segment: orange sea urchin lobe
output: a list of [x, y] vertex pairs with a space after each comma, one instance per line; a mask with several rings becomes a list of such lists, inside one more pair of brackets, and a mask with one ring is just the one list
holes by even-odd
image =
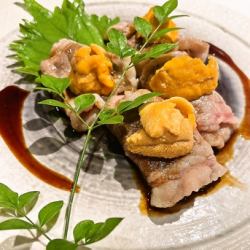
[[183, 98], [178, 97], [163, 101], [151, 103], [144, 106], [140, 111], [140, 117], [142, 128], [126, 138], [126, 147], [128, 151], [146, 156], [169, 158], [173, 158], [185, 155], [191, 151], [193, 146], [193, 133], [195, 126], [195, 120], [194, 109], [191, 103]]
[[162, 93], [164, 97], [168, 98], [172, 97], [177, 96], [183, 97], [189, 100], [194, 100], [206, 94], [210, 94], [217, 87], [219, 74], [218, 68], [218, 64], [214, 56], [210, 56], [207, 66], [204, 64], [201, 59], [196, 58], [192, 58], [189, 56], [184, 55], [179, 57], [174, 58], [166, 63], [165, 63], [163, 67], [156, 71], [155, 75], [149, 80], [148, 85], [151, 90], [156, 91]]
[[72, 60], [72, 71], [70, 75], [71, 83], [70, 88], [73, 93], [77, 95], [90, 92], [93, 93], [97, 93], [103, 95], [107, 95], [111, 92], [114, 87], [115, 83], [113, 79], [111, 74], [112, 68], [112, 63], [108, 57], [106, 57], [104, 49], [96, 45], [92, 45], [88, 46], [84, 46], [79, 49], [75, 52], [74, 58]]

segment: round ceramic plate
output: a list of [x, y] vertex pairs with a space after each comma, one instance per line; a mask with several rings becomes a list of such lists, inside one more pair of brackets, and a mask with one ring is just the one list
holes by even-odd
[[[198, 195], [178, 210], [159, 215], [146, 215], [141, 208], [141, 192], [133, 165], [127, 161], [119, 147], [107, 131], [98, 131], [95, 142], [91, 146], [88, 161], [88, 166], [81, 171], [80, 182], [81, 190], [75, 201], [72, 220], [72, 225], [83, 219], [92, 219], [96, 221], [102, 221], [109, 217], [125, 217], [123, 221], [110, 236], [90, 247], [94, 249], [134, 250], [139, 249], [213, 249], [250, 249], [250, 190], [246, 188], [243, 190], [236, 187], [224, 186], [208, 196]], [[25, 101], [22, 115], [25, 140], [27, 145], [36, 158], [50, 168], [72, 179], [82, 141], [79, 136], [70, 134], [67, 121], [40, 107], [36, 103], [42, 96], [36, 93], [31, 93]], [[222, 48], [231, 55], [234, 60], [246, 74], [250, 74], [250, 32], [250, 19], [245, 19], [205, 0], [189, 0], [181, 2], [178, 12], [184, 14], [189, 14], [189, 18], [178, 19], [179, 26], [184, 27], [185, 32], [212, 43]], [[22, 166], [12, 154], [1, 138], [0, 141], [0, 153], [1, 181], [20, 193], [38, 189], [41, 193], [39, 201], [31, 216], [35, 216], [38, 209], [48, 202], [61, 199], [67, 202], [69, 193], [53, 187], [38, 179]], [[88, 1], [87, 8], [90, 12], [115, 16], [119, 15], [123, 20], [131, 20], [135, 15], [142, 16], [151, 5], [150, 1], [96, 1]], [[220, 91], [239, 118], [242, 118], [244, 111], [244, 97], [242, 87], [238, 78], [224, 63], [220, 62], [221, 74], [221, 82]], [[234, 157], [227, 165], [232, 175], [247, 186], [250, 184], [250, 143], [239, 137], [235, 145]], [[12, 30], [0, 40], [1, 61], [0, 66], [0, 90], [11, 84], [19, 84], [22, 88], [31, 89], [32, 86], [13, 73], [9, 67], [13, 62], [5, 56], [10, 54], [7, 48], [9, 43], [17, 37], [17, 30]], [[0, 233], [1, 249], [44, 249], [44, 244], [33, 242], [29, 234], [19, 231], [9, 231]], [[63, 212], [55, 227], [51, 232], [52, 239], [58, 237], [62, 234], [63, 222]]]

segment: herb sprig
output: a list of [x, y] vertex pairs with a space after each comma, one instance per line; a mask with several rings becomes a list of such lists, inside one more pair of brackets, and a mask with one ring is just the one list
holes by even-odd
[[[119, 86], [124, 80], [126, 74], [129, 69], [144, 60], [157, 57], [175, 48], [176, 44], [169, 43], [154, 45], [147, 47], [153, 40], [161, 37], [174, 29], [161, 29], [163, 24], [169, 19], [181, 17], [179, 16], [169, 16], [177, 6], [177, 0], [169, 0], [161, 6], [153, 7], [154, 14], [159, 22], [159, 26], [155, 27], [145, 19], [138, 17], [134, 18], [134, 26], [137, 32], [144, 38], [144, 42], [139, 50], [130, 47], [124, 34], [110, 27], [119, 21], [119, 19], [110, 19], [105, 16], [99, 17], [95, 15], [90, 16], [85, 12], [83, 0], [64, 0], [61, 8], [56, 7], [52, 13], [33, 0], [24, 0], [23, 6], [35, 19], [31, 22], [25, 21], [20, 25], [21, 39], [12, 43], [9, 47], [16, 53], [15, 57], [23, 66], [17, 69], [20, 73], [36, 75], [36, 82], [42, 85], [35, 89], [53, 93], [56, 98], [44, 100], [39, 103], [71, 110], [87, 128], [87, 132], [77, 164], [74, 176], [74, 181], [65, 212], [65, 224], [62, 239], [51, 239], [48, 233], [55, 223], [63, 206], [63, 201], [52, 202], [43, 207], [38, 214], [38, 222], [34, 222], [28, 215], [29, 211], [35, 206], [40, 192], [34, 191], [19, 195], [3, 184], [0, 184], [0, 207], [12, 218], [0, 223], [0, 230], [21, 229], [37, 230], [38, 235], [44, 235], [49, 241], [46, 249], [76, 250], [79, 245], [91, 244], [104, 238], [121, 222], [123, 218], [110, 218], [102, 223], [95, 223], [91, 220], [80, 221], [73, 229], [74, 241], [69, 241], [68, 236], [72, 207], [81, 169], [86, 159], [86, 153], [93, 131], [99, 126], [122, 123], [124, 119], [124, 113], [138, 107], [152, 98], [159, 95], [159, 93], [150, 93], [140, 96], [132, 101], [123, 101], [114, 109], [107, 108], [107, 103], [116, 93]], [[82, 111], [90, 108], [95, 102], [95, 96], [90, 93], [79, 95], [74, 100], [74, 104], [69, 103], [64, 93], [69, 86], [70, 82], [68, 78], [57, 78], [46, 75], [39, 76], [40, 62], [48, 57], [51, 46], [61, 38], [68, 38], [84, 44], [94, 43], [104, 47], [121, 58], [130, 57], [130, 62], [123, 71], [112, 92], [107, 99], [105, 104], [91, 124], [87, 124], [81, 116]], [[104, 44], [107, 38], [109, 43]]]
[[3, 214], [11, 218], [0, 223], [0, 230], [15, 230], [19, 229], [31, 230], [35, 230], [38, 235], [43, 235], [49, 242], [46, 249], [51, 250], [55, 249], [66, 250], [70, 249], [75, 250], [78, 246], [91, 244], [100, 240], [107, 236], [122, 220], [122, 218], [110, 218], [103, 222], [95, 223], [91, 220], [84, 220], [75, 225], [73, 232], [74, 242], [70, 242], [62, 239], [53, 239], [47, 234], [54, 226], [58, 218], [64, 203], [63, 201], [54, 201], [41, 208], [37, 216], [36, 223], [28, 215], [31, 210], [37, 203], [40, 193], [36, 191], [29, 192], [19, 195], [4, 184], [0, 183], [0, 208], [3, 209]]

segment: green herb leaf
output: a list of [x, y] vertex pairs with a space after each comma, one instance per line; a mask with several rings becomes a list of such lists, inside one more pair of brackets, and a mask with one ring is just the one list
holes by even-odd
[[165, 14], [167, 17], [177, 8], [178, 4], [178, 0], [170, 0], [166, 2], [162, 5], [162, 6], [164, 10]]
[[0, 230], [6, 230], [23, 229], [31, 229], [36, 228], [33, 225], [23, 220], [19, 219], [10, 219], [0, 223]]
[[18, 201], [18, 211], [21, 216], [25, 215], [33, 208], [37, 201], [39, 196], [40, 192], [36, 191], [32, 191], [23, 194], [19, 196]]
[[40, 91], [38, 90], [45, 91], [52, 93], [58, 94], [58, 92], [52, 89], [44, 87], [37, 87], [33, 90], [37, 90]]
[[77, 244], [75, 244], [71, 242], [61, 239], [53, 239], [55, 240], [51, 240], [46, 247], [46, 250], [76, 250], [77, 248]]
[[124, 118], [122, 115], [115, 115], [115, 116], [102, 120], [98, 121], [98, 124], [103, 125], [119, 124], [123, 122]]
[[155, 6], [153, 9], [154, 14], [156, 18], [159, 22], [159, 23], [163, 24], [171, 13], [177, 8], [178, 4], [178, 0], [170, 0], [166, 2], [161, 6]]
[[104, 15], [104, 16], [91, 15], [91, 20], [92, 22], [99, 31], [99, 32], [102, 36], [103, 39], [107, 39], [107, 32], [109, 28], [116, 24], [120, 22], [120, 18], [118, 17], [112, 19]]
[[159, 23], [163, 23], [165, 18], [165, 12], [163, 7], [159, 6], [155, 6], [153, 9], [154, 15], [159, 22]]
[[11, 43], [10, 47], [15, 53], [15, 57], [22, 66], [17, 68], [17, 72], [39, 76], [40, 65], [41, 61], [49, 57], [50, 51], [53, 44], [63, 38], [71, 39], [80, 43], [88, 45], [93, 43], [105, 47], [103, 39], [104, 33], [106, 33], [105, 29], [107, 29], [113, 24], [117, 22], [117, 19], [108, 19], [104, 16], [97, 19], [92, 17], [85, 12], [83, 1], [77, 0], [70, 1], [68, 0], [64, 0], [61, 7], [56, 7], [54, 11], [50, 11], [39, 4], [34, 0], [25, 0], [22, 6], [28, 13], [32, 15], [33, 20], [31, 21], [24, 20], [20, 27], [20, 32], [21, 34], [20, 39]]
[[73, 232], [75, 243], [77, 243], [82, 240], [85, 240], [87, 236], [88, 233], [93, 226], [94, 224], [95, 223], [91, 220], [85, 220], [80, 222], [75, 226], [75, 227], [73, 231]]
[[101, 119], [99, 120], [104, 120], [109, 119], [109, 118], [114, 116], [115, 114], [116, 116], [116, 110], [114, 109], [104, 109], [100, 114], [99, 118]]
[[39, 223], [41, 227], [50, 223], [50, 222], [55, 220], [58, 216], [63, 205], [63, 201], [54, 201], [56, 202], [51, 202], [41, 209], [38, 215]]
[[152, 25], [146, 20], [140, 17], [135, 17], [134, 20], [134, 24], [136, 31], [144, 37], [144, 38], [148, 38], [151, 33], [153, 29]]
[[189, 17], [189, 15], [175, 15], [173, 16], [169, 16], [168, 19], [173, 19], [185, 17]]
[[123, 33], [113, 28], [109, 30], [108, 34], [109, 42], [107, 45], [108, 50], [113, 53], [117, 55], [122, 58], [129, 56], [131, 56], [135, 54], [135, 50], [128, 45], [127, 43], [127, 39]]
[[47, 105], [51, 106], [58, 107], [66, 109], [69, 109], [69, 107], [65, 104], [62, 102], [52, 99], [48, 99], [44, 100], [40, 102], [37, 103], [40, 104]]
[[86, 240], [85, 245], [93, 243], [99, 241], [104, 238], [112, 232], [115, 228], [123, 219], [124, 218], [109, 218], [103, 223], [98, 223], [94, 224], [90, 230], [89, 229], [88, 234]]
[[38, 83], [40, 83], [45, 87], [52, 90], [54, 92], [58, 93], [59, 95], [63, 93], [68, 87], [70, 83], [70, 82], [69, 78], [57, 78], [52, 76], [46, 75], [42, 75], [42, 76], [37, 78], [36, 81]]
[[80, 113], [85, 110], [92, 106], [95, 102], [95, 96], [92, 94], [84, 94], [77, 96], [74, 100], [75, 105], [75, 109], [77, 113]]
[[98, 241], [104, 238], [112, 232], [117, 225], [121, 222], [123, 218], [109, 218], [103, 223], [94, 223], [92, 220], [88, 220], [82, 221], [75, 226], [74, 231], [74, 238], [76, 243], [82, 241], [84, 245], [90, 244]]
[[177, 28], [168, 28], [162, 29], [156, 32], [155, 33], [152, 37], [152, 40], [155, 40], [160, 38], [166, 34], [173, 31], [183, 29], [181, 28], [175, 27]]
[[156, 45], [148, 51], [145, 52], [141, 54], [136, 54], [132, 59], [133, 63], [136, 64], [144, 60], [152, 58], [156, 58], [165, 53], [172, 50], [173, 49], [178, 45], [175, 44], [166, 43], [164, 44], [160, 44]]
[[122, 113], [138, 107], [147, 101], [148, 101], [152, 98], [160, 95], [161, 94], [156, 92], [153, 92], [149, 93], [142, 95], [138, 97], [133, 101], [125, 101], [120, 103], [117, 108], [118, 112], [118, 113]]
[[12, 209], [16, 209], [17, 207], [18, 198], [18, 194], [10, 189], [10, 188], [5, 185], [1, 183], [0, 184], [0, 207], [3, 208]]

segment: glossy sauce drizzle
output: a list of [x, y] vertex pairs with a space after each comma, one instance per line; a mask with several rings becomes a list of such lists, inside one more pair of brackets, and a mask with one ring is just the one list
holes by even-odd
[[244, 138], [249, 140], [250, 138], [250, 81], [247, 75], [239, 68], [228, 54], [224, 51], [216, 46], [212, 44], [210, 44], [210, 54], [213, 54], [220, 59], [230, 66], [235, 73], [237, 74], [240, 79], [241, 80], [245, 95], [245, 112], [243, 120], [240, 127], [239, 132]]
[[25, 100], [29, 93], [26, 91], [15, 86], [9, 86], [0, 92], [0, 134], [7, 145], [12, 152], [20, 162], [24, 166], [33, 174], [40, 179], [49, 184], [57, 188], [65, 190], [70, 190], [72, 186], [72, 181], [66, 177], [58, 173], [53, 171], [45, 166], [35, 159], [26, 147], [22, 129], [22, 121], [21, 117], [23, 104]]

